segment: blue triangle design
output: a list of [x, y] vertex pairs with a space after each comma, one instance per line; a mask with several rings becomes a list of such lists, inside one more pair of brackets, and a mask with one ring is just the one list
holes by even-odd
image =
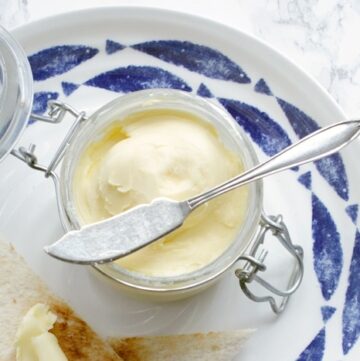
[[310, 171], [308, 172], [307, 172], [298, 177], [298, 181], [308, 189], [311, 190], [312, 184], [312, 176]]
[[300, 355], [296, 360], [297, 361], [319, 361], [323, 360], [323, 358], [325, 347], [325, 338], [326, 334], [325, 332], [325, 328], [322, 328], [312, 341], [310, 343], [307, 347]]
[[80, 85], [73, 83], [66, 82], [62, 82], [61, 84], [63, 92], [66, 96], [68, 96], [70, 95], [76, 90], [80, 87]]
[[273, 94], [269, 87], [263, 78], [262, 78], [255, 84], [254, 88], [255, 92], [256, 92], [267, 95], [272, 96], [273, 96]]
[[322, 317], [325, 324], [332, 316], [335, 313], [336, 309], [335, 307], [327, 306], [322, 306], [321, 309]]
[[125, 46], [117, 42], [110, 40], [106, 40], [106, 45], [105, 49], [107, 54], [109, 55], [121, 50], [125, 48]]
[[346, 212], [349, 216], [354, 224], [356, 224], [358, 215], [358, 206], [357, 204], [353, 204], [346, 207]]
[[205, 85], [206, 84], [201, 83], [197, 91], [197, 95], [199, 95], [203, 97], [209, 98], [213, 98], [214, 96], [211, 92]]

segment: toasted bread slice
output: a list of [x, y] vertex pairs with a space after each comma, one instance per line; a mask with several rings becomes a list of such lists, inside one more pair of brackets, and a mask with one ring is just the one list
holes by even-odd
[[185, 335], [137, 337], [118, 339], [111, 339], [109, 344], [101, 339], [85, 322], [75, 315], [71, 308], [61, 300], [53, 295], [38, 277], [31, 270], [17, 253], [11, 245], [0, 241], [0, 328], [1, 332], [0, 343], [0, 361], [16, 361], [14, 343], [19, 325], [27, 311], [37, 303], [43, 303], [49, 305], [51, 311], [57, 315], [57, 320], [51, 332], [57, 337], [60, 346], [66, 355], [69, 361], [177, 361], [197, 361], [210, 359], [214, 361], [230, 361], [238, 353], [241, 346], [252, 332], [248, 330], [236, 331], [201, 333]]
[[253, 331], [251, 330], [242, 330], [240, 331], [212, 332], [208, 333], [199, 333], [183, 335], [163, 336], [136, 337], [120, 339], [110, 339], [109, 342], [117, 353], [120, 356], [126, 361], [200, 361], [204, 360], [219, 361], [230, 361], [238, 354], [241, 347]]
[[104, 341], [99, 337], [95, 333], [85, 322], [75, 315], [71, 308], [62, 301], [51, 294], [47, 288], [35, 274], [30, 269], [25, 262], [15, 251], [11, 245], [0, 242], [0, 328], [1, 332], [0, 343], [0, 361], [15, 361], [15, 350], [14, 343], [18, 327], [23, 317], [29, 309], [37, 303], [44, 303], [49, 305], [51, 311], [57, 315], [57, 320], [51, 332], [57, 337], [60, 346], [66, 355], [69, 361], [122, 361], [121, 357], [116, 354], [109, 344]]

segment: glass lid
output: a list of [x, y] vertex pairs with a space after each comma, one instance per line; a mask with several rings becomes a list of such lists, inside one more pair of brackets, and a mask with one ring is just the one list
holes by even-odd
[[25, 53], [21, 46], [15, 40], [4, 28], [0, 26], [0, 162], [12, 150], [26, 125], [31, 111], [33, 95], [32, 84], [32, 76], [30, 66]]

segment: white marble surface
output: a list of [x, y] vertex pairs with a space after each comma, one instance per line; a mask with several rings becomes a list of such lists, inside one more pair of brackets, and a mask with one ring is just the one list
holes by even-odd
[[349, 117], [360, 117], [360, 48], [358, 41], [360, 34], [360, 0], [215, 0], [69, 0], [54, 1], [44, 0], [0, 0], [0, 23], [10, 29], [25, 23], [55, 14], [85, 8], [104, 6], [120, 6], [124, 5], [156, 7], [181, 11], [206, 17], [250, 33], [262, 39], [289, 57], [319, 81], [330, 93], [340, 105]]

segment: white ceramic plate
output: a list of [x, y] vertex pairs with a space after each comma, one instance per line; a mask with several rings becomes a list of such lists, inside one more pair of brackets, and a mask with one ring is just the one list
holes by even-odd
[[[238, 358], [244, 361], [267, 360], [358, 360], [360, 351], [358, 338], [360, 331], [360, 237], [355, 241], [357, 230], [357, 210], [360, 197], [358, 184], [360, 177], [356, 156], [360, 149], [359, 142], [355, 142], [338, 156], [279, 175], [265, 181], [265, 208], [268, 213], [283, 214], [294, 242], [303, 246], [305, 251], [305, 276], [301, 287], [291, 301], [286, 312], [279, 317], [274, 316], [267, 304], [255, 304], [244, 296], [232, 271], [227, 273], [216, 286], [190, 299], [164, 304], [130, 298], [88, 268], [62, 263], [45, 255], [41, 247], [56, 240], [62, 232], [57, 213], [53, 185], [40, 174], [30, 170], [13, 157], [0, 164], [0, 237], [13, 243], [34, 269], [58, 295], [62, 297], [103, 336], [122, 336], [249, 328], [256, 328], [257, 332], [241, 351]], [[211, 94], [233, 114], [254, 142], [261, 160], [320, 126], [344, 119], [344, 115], [328, 95], [309, 77], [283, 56], [253, 37], [207, 20], [171, 12], [137, 8], [107, 8], [62, 15], [19, 28], [14, 33], [29, 55], [35, 79], [35, 93], [34, 111], [43, 112], [47, 98], [57, 98], [89, 113], [104, 103], [125, 92], [148, 87], [174, 87], [199, 92], [204, 96]], [[69, 124], [58, 126], [36, 123], [29, 126], [20, 144], [36, 143], [40, 161], [47, 162]], [[283, 281], [282, 275], [290, 272], [286, 256], [270, 242], [267, 246], [271, 252], [268, 261], [272, 266], [267, 277], [275, 284]]]

